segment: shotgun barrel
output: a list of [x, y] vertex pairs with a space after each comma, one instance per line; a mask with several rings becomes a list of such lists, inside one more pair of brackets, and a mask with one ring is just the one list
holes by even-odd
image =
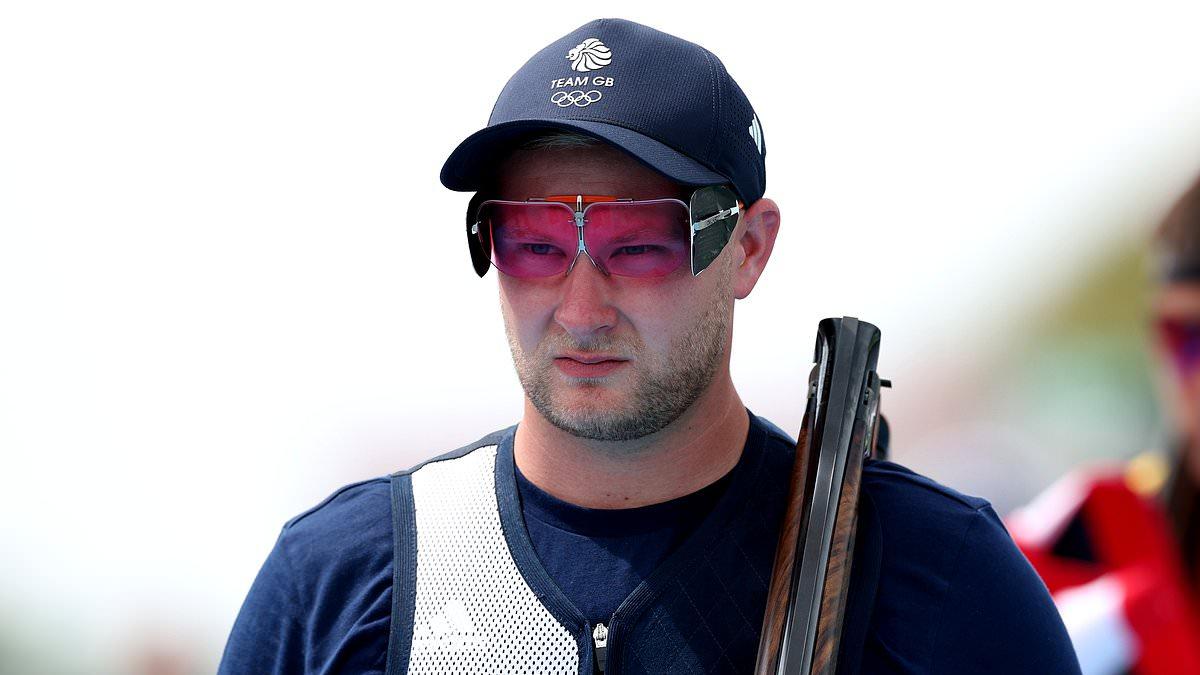
[[835, 671], [853, 555], [859, 490], [864, 459], [882, 452], [876, 448], [879, 425], [879, 390], [890, 383], [879, 379], [876, 369], [881, 331], [875, 326], [852, 317], [822, 319], [819, 325], [805, 411], [799, 435], [788, 500], [774, 562], [756, 665], [756, 675], [832, 675]]

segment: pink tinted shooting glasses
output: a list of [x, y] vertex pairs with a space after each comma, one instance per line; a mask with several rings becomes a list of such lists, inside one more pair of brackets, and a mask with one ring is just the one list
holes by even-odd
[[664, 277], [689, 260], [693, 277], [701, 273], [721, 252], [739, 221], [745, 206], [727, 186], [705, 186], [694, 191], [687, 203], [675, 198], [640, 200], [602, 195], [556, 195], [519, 201], [491, 199], [480, 201], [477, 194], [468, 211], [468, 236], [475, 270], [482, 277], [491, 265], [507, 275], [522, 278], [535, 278], [569, 274], [581, 253], [605, 275], [641, 278]]

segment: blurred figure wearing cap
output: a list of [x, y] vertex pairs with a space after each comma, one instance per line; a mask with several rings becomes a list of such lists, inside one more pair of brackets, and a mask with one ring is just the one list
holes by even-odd
[[[526, 401], [521, 421], [413, 467], [342, 488], [321, 504], [288, 522], [249, 592], [225, 650], [221, 672], [554, 673], [748, 673], [753, 669], [796, 440], [742, 404], [729, 372], [734, 303], [749, 296], [768, 263], [781, 220], [777, 203], [765, 197], [767, 145], [761, 121], [717, 56], [693, 43], [625, 19], [598, 19], [579, 27], [534, 54], [504, 85], [487, 125], [457, 145], [440, 172], [444, 186], [471, 193], [464, 226], [471, 263], [481, 277], [495, 267], [505, 329]], [[1020, 553], [987, 500], [966, 496], [890, 461], [868, 461], [864, 469], [854, 562], [838, 658], [839, 672], [979, 673], [1078, 672], [1075, 657], [1047, 589]], [[488, 402], [464, 399], [464, 412]]]
[[1151, 302], [1153, 351], [1159, 364], [1160, 393], [1175, 437], [1169, 456], [1145, 452], [1123, 466], [1096, 465], [1080, 468], [1059, 480], [1030, 504], [1009, 516], [1010, 531], [1053, 593], [1077, 650], [1084, 674], [1133, 673], [1140, 675], [1200, 675], [1200, 360], [1200, 180], [1183, 195], [1156, 229], [1152, 244], [1152, 270], [1155, 286]]

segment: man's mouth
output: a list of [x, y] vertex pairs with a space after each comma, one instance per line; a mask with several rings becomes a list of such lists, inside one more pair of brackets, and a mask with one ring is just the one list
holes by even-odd
[[561, 359], [568, 359], [585, 364], [594, 364], [606, 361], [625, 361], [625, 358], [615, 355], [590, 354], [572, 353], [564, 353], [555, 357]]
[[565, 374], [571, 377], [600, 377], [608, 375], [625, 364], [627, 360], [616, 356], [572, 354], [559, 356], [554, 359], [556, 367]]

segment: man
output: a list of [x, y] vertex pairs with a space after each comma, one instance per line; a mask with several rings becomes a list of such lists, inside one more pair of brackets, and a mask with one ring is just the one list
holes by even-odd
[[1157, 453], [1144, 453], [1123, 466], [1086, 466], [1067, 475], [1029, 505], [1010, 517], [1013, 536], [1051, 589], [1075, 644], [1084, 673], [1136, 672], [1140, 675], [1200, 674], [1200, 362], [1200, 180], [1183, 195], [1156, 230], [1153, 239], [1152, 351], [1159, 366], [1160, 387], [1173, 438], [1168, 459]]
[[[765, 142], [761, 123], [743, 93], [711, 51], [629, 20], [601, 19], [581, 26], [537, 53], [506, 83], [487, 126], [461, 143], [442, 168], [442, 182], [451, 189], [477, 192], [467, 210], [468, 246], [480, 276], [495, 266], [506, 331], [526, 402], [520, 422], [410, 470], [346, 487], [287, 524], [246, 599], [225, 651], [222, 672], [555, 673], [744, 673], [752, 671], [796, 440], [744, 407], [729, 373], [734, 302], [751, 294], [769, 259], [780, 223], [779, 207], [765, 196]], [[840, 672], [1077, 672], [1075, 657], [1052, 600], [985, 500], [960, 494], [893, 463], [880, 461], [865, 466], [854, 567], [839, 658]]]

